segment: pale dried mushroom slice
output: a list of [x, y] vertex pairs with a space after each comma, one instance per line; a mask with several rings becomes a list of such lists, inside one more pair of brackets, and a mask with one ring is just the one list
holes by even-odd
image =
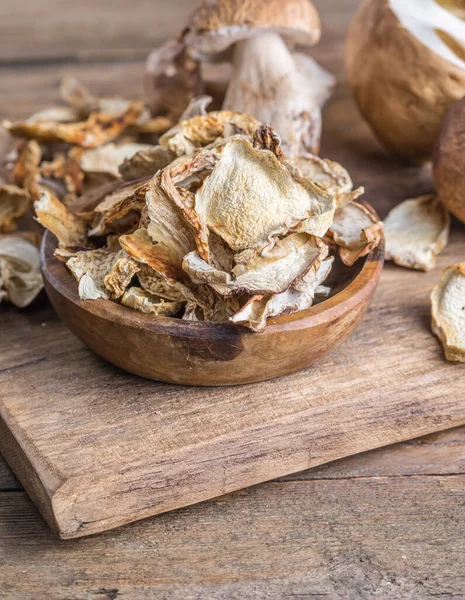
[[426, 195], [415, 199], [406, 200], [393, 209], [385, 220], [386, 259], [391, 260], [400, 266], [413, 269], [428, 271], [434, 268], [436, 264], [436, 257], [446, 246], [448, 242], [450, 225], [450, 214], [436, 195]]
[[198, 253], [194, 252], [186, 256], [183, 263], [183, 267], [193, 282], [208, 284], [219, 294], [225, 296], [244, 293], [252, 295], [279, 294], [285, 291], [306, 275], [315, 263], [319, 262], [327, 256], [328, 248], [323, 241], [311, 235], [295, 233], [277, 242], [275, 246], [264, 256], [257, 254], [245, 264], [239, 264], [233, 269], [231, 274], [217, 270], [201, 259]]
[[120, 177], [119, 167], [124, 161], [129, 160], [134, 157], [137, 153], [151, 150], [153, 147], [147, 144], [131, 143], [126, 143], [118, 144], [110, 143], [98, 148], [86, 150], [81, 154], [79, 162], [81, 169], [86, 173], [104, 173], [116, 178]]
[[31, 242], [20, 235], [0, 236], [0, 299], [7, 300], [19, 308], [23, 308], [31, 304], [43, 288], [43, 283], [40, 270], [39, 249]]
[[49, 192], [44, 191], [40, 199], [34, 203], [34, 207], [37, 221], [44, 227], [53, 233], [58, 240], [59, 248], [66, 249], [81, 248], [85, 246], [87, 242], [87, 229], [85, 221], [71, 213], [66, 207]]
[[124, 294], [121, 300], [121, 304], [125, 306], [146, 314], [150, 314], [154, 316], [174, 317], [182, 311], [184, 304], [176, 302], [168, 301], [155, 295], [149, 293], [140, 288], [134, 287], [130, 287]]
[[191, 119], [195, 117], [206, 117], [208, 114], [207, 107], [212, 103], [213, 99], [211, 96], [206, 95], [202, 95], [196, 97], [192, 99], [187, 107], [181, 116], [179, 120], [180, 122], [185, 121]]
[[465, 362], [465, 262], [450, 267], [444, 271], [442, 277], [431, 296], [432, 306], [432, 328], [443, 344], [447, 360], [461, 362]]
[[297, 169], [302, 176], [312, 181], [335, 198], [337, 208], [342, 208], [363, 195], [365, 191], [362, 186], [354, 190], [352, 180], [348, 171], [337, 162], [326, 159], [322, 159], [318, 156], [306, 153], [296, 158], [286, 161], [286, 164], [290, 170]]
[[280, 294], [272, 295], [260, 295], [252, 297], [231, 319], [232, 323], [243, 325], [258, 333], [263, 332], [266, 327], [268, 319], [286, 314], [291, 314], [305, 310], [312, 306], [316, 295], [322, 291], [322, 284], [328, 276], [331, 270], [334, 259], [331, 257], [325, 260], [316, 262], [305, 276], [293, 287]]
[[167, 277], [159, 273], [147, 265], [141, 264], [141, 268], [137, 275], [141, 287], [145, 291], [153, 295], [162, 297], [162, 298], [176, 302], [187, 302], [196, 303], [195, 295], [187, 285], [181, 281], [177, 281]]
[[334, 199], [308, 180], [297, 181], [271, 152], [254, 149], [246, 139], [233, 139], [224, 146], [221, 156], [211, 175], [207, 178], [195, 197], [195, 210], [204, 226], [213, 230], [236, 252], [252, 248], [264, 248], [276, 237], [285, 235], [290, 230], [295, 229], [321, 237], [325, 235], [332, 222], [334, 213]]
[[129, 258], [123, 250], [116, 253], [102, 249], [97, 250], [85, 251], [78, 252], [67, 261], [66, 265], [79, 283], [79, 296], [83, 300], [110, 299], [114, 293], [116, 298], [121, 296], [137, 271], [137, 266]]
[[382, 241], [384, 228], [383, 224], [372, 211], [365, 206], [358, 203], [354, 202], [341, 209], [337, 210], [329, 234], [337, 245], [340, 258], [346, 266], [351, 266], [359, 259], [367, 255], [377, 248]]
[[54, 142], [64, 142], [87, 148], [95, 148], [113, 140], [118, 136], [129, 126], [137, 122], [143, 111], [143, 104], [138, 101], [131, 101], [124, 113], [113, 115], [101, 113], [92, 113], [87, 120], [74, 123], [61, 123], [41, 121], [36, 123], [14, 123], [5, 122], [4, 126], [13, 136], [36, 140], [45, 143]]
[[25, 214], [29, 206], [29, 198], [26, 191], [14, 185], [0, 185], [0, 233], [6, 233], [14, 231], [17, 227], [19, 219]]
[[261, 127], [261, 123], [248, 114], [229, 111], [213, 111], [204, 116], [198, 116], [181, 122], [160, 138], [160, 145], [178, 156], [189, 155], [197, 149], [210, 145], [219, 138], [227, 138], [240, 133], [252, 139], [255, 131]]

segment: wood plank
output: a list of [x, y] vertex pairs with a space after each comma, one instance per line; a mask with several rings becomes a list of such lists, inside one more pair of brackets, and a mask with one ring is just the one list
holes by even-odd
[[463, 502], [464, 476], [432, 477], [411, 477], [326, 481], [270, 483], [144, 522], [117, 532], [77, 541], [60, 542], [49, 531], [26, 496], [20, 493], [0, 494], [0, 595], [11, 600], [33, 600], [37, 598], [81, 600], [115, 598], [126, 600], [189, 599], [235, 600], [261, 597], [271, 600], [286, 598], [378, 598], [382, 600], [446, 598], [460, 600], [465, 596], [463, 561], [465, 553], [465, 506]]

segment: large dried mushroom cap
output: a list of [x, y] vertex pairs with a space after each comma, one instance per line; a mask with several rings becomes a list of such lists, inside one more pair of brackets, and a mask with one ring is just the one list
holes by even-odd
[[318, 42], [321, 34], [321, 23], [316, 9], [310, 0], [257, 0], [252, 3], [248, 0], [216, 0], [212, 2], [205, 2], [193, 13], [186, 37], [186, 42], [193, 52], [203, 56], [222, 52], [238, 41], [250, 38], [260, 32], [274, 32], [289, 38], [294, 43], [301, 45], [311, 46]]
[[434, 290], [431, 297], [432, 303], [432, 325], [433, 331], [439, 338], [443, 344], [447, 360], [465, 362], [465, 262], [445, 269], [440, 281]]
[[449, 235], [450, 221], [449, 213], [435, 195], [428, 195], [405, 201], [394, 208], [385, 220], [386, 258], [401, 266], [414, 269], [428, 271], [435, 267], [437, 255], [446, 247]]
[[382, 143], [392, 152], [408, 159], [425, 160], [430, 158], [444, 116], [451, 105], [465, 95], [465, 45], [465, 23], [443, 8], [433, 0], [364, 0], [355, 16], [348, 35], [346, 58], [348, 80], [360, 110]]

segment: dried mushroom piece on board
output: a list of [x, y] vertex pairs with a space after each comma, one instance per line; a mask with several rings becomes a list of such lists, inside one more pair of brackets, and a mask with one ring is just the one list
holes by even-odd
[[330, 239], [332, 239], [338, 247], [339, 256], [346, 266], [352, 266], [358, 259], [363, 257], [370, 253], [379, 246], [383, 238], [384, 226], [375, 213], [366, 206], [356, 202], [352, 202], [343, 208], [336, 211], [333, 223], [328, 233]]
[[442, 277], [431, 296], [432, 306], [432, 329], [441, 341], [444, 347], [447, 360], [465, 362], [465, 262], [450, 267], [444, 271]]
[[434, 268], [436, 264], [436, 257], [446, 246], [448, 242], [450, 225], [450, 217], [448, 212], [437, 196], [433, 195], [427, 195], [414, 199], [406, 200], [393, 209], [385, 220], [386, 254], [386, 259], [391, 260], [400, 266], [413, 269], [428, 271]]
[[25, 235], [20, 234], [0, 236], [0, 301], [5, 300], [20, 308], [30, 305], [43, 288], [43, 284], [40, 269], [39, 251], [36, 245], [29, 240]]

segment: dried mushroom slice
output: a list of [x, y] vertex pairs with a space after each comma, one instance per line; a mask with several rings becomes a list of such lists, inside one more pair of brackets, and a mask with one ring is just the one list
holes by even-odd
[[285, 235], [289, 231], [294, 229], [321, 237], [325, 235], [332, 222], [334, 213], [334, 199], [308, 180], [296, 180], [271, 152], [254, 149], [248, 140], [238, 138], [229, 141], [224, 147], [218, 163], [195, 196], [195, 210], [204, 228], [208, 227], [215, 232], [236, 252], [252, 248], [264, 248], [276, 237]]
[[279, 294], [287, 290], [296, 282], [305, 276], [314, 264], [327, 256], [328, 248], [321, 240], [311, 235], [295, 233], [277, 242], [275, 246], [264, 256], [258, 254], [245, 264], [239, 264], [233, 269], [231, 274], [217, 270], [201, 259], [198, 253], [194, 252], [186, 256], [183, 263], [183, 267], [194, 283], [204, 283], [209, 285], [219, 294], [223, 296], [245, 293], [252, 295]]
[[363, 257], [370, 253], [379, 245], [383, 238], [383, 223], [378, 220], [377, 216], [364, 205], [354, 202], [341, 209], [337, 210], [329, 234], [332, 238], [338, 247], [339, 256], [346, 266], [352, 266], [358, 259]]
[[448, 242], [450, 225], [450, 217], [448, 212], [436, 195], [426, 195], [415, 199], [411, 199], [403, 202], [393, 209], [385, 220], [386, 258], [401, 266], [413, 269], [428, 271], [436, 266], [436, 257], [446, 246]]
[[132, 211], [141, 212], [145, 206], [145, 196], [148, 189], [148, 184], [142, 184], [138, 182], [120, 185], [117, 189], [106, 197], [94, 210], [94, 217], [91, 230], [89, 232], [89, 236], [101, 236], [114, 231], [114, 224], [122, 220]]
[[39, 145], [36, 141], [32, 140], [23, 144], [18, 151], [17, 157], [14, 163], [10, 177], [14, 184], [28, 190], [35, 187], [39, 176], [39, 167], [42, 156], [42, 152]]
[[290, 314], [308, 309], [313, 305], [314, 299], [322, 285], [330, 273], [334, 259], [330, 257], [322, 262], [320, 260], [315, 263], [307, 274], [293, 287], [280, 294], [274, 295], [260, 295], [252, 297], [230, 320], [235, 323], [243, 325], [258, 333], [264, 331], [269, 318], [278, 317], [284, 314]]
[[0, 237], [0, 300], [5, 299], [20, 308], [28, 307], [44, 287], [40, 270], [39, 251], [33, 243], [21, 235], [8, 235]]
[[445, 270], [440, 281], [434, 290], [431, 297], [432, 305], [432, 328], [443, 344], [447, 360], [461, 362], [465, 362], [465, 262], [450, 267]]
[[298, 169], [302, 176], [312, 181], [335, 198], [337, 208], [342, 208], [363, 195], [365, 191], [363, 187], [353, 190], [353, 182], [347, 170], [343, 167], [339, 163], [310, 154], [306, 154], [285, 162], [290, 169]]
[[118, 144], [110, 143], [100, 147], [84, 151], [80, 157], [80, 167], [86, 173], [104, 173], [116, 178], [120, 178], [119, 167], [124, 161], [133, 158], [137, 153], [151, 150], [152, 146], [146, 144], [132, 143], [128, 143]]
[[112, 115], [101, 113], [92, 113], [87, 120], [74, 123], [58, 123], [54, 121], [42, 121], [35, 123], [4, 123], [5, 127], [13, 136], [35, 140], [46, 143], [53, 142], [64, 142], [87, 148], [95, 148], [116, 138], [129, 126], [137, 122], [143, 112], [143, 104], [138, 101], [131, 101], [125, 111], [120, 114]]
[[29, 206], [29, 198], [26, 191], [14, 185], [0, 185], [0, 233], [5, 233], [13, 231], [17, 228], [17, 222], [26, 212]]
[[169, 150], [160, 146], [152, 146], [134, 154], [131, 158], [127, 158], [119, 167], [119, 172], [125, 181], [130, 181], [147, 177], [153, 177], [159, 170], [168, 166], [177, 156]]
[[111, 269], [104, 279], [104, 286], [107, 291], [109, 291], [112, 298], [119, 298], [123, 295], [130, 284], [134, 276], [139, 272], [141, 267], [140, 264], [130, 257], [125, 255], [119, 255], [119, 258], [116, 259]]
[[220, 138], [227, 138], [237, 134], [242, 134], [252, 139], [255, 131], [261, 127], [261, 123], [249, 115], [230, 111], [215, 111], [203, 116], [198, 116], [180, 123], [160, 138], [160, 145], [172, 152], [177, 156], [189, 155], [197, 149], [207, 146]]
[[59, 248], [66, 249], [81, 248], [85, 246], [87, 241], [87, 228], [84, 220], [74, 215], [58, 200], [49, 192], [44, 191], [40, 199], [34, 203], [34, 207], [37, 221], [44, 227], [53, 233], [58, 239]]
[[82, 300], [109, 299], [113, 297], [120, 297], [129, 285], [138, 268], [137, 263], [131, 260], [123, 250], [115, 253], [100, 248], [100, 250], [84, 251], [78, 252], [67, 261], [66, 265], [79, 283], [79, 295]]
[[161, 243], [154, 243], [147, 230], [139, 229], [132, 234], [121, 236], [119, 240], [122, 248], [137, 261], [149, 266], [168, 280], [177, 281], [181, 281], [186, 277], [182, 270], [178, 265], [179, 261], [177, 253], [174, 253], [172, 246]]
[[130, 287], [124, 294], [121, 300], [123, 305], [143, 313], [157, 316], [174, 317], [182, 311], [184, 304], [165, 300], [155, 295], [153, 295], [137, 287]]
[[[40, 184], [50, 189], [62, 198], [64, 203], [69, 203], [81, 193], [83, 188], [84, 173], [82, 171], [78, 161], [72, 152], [56, 153], [52, 161], [42, 163], [39, 170], [40, 174]], [[38, 189], [40, 192], [40, 185]]]
[[185, 283], [168, 278], [154, 270], [147, 265], [141, 264], [141, 268], [137, 275], [140, 284], [143, 290], [153, 295], [161, 297], [165, 299], [177, 302], [196, 302], [196, 298], [192, 291]]

